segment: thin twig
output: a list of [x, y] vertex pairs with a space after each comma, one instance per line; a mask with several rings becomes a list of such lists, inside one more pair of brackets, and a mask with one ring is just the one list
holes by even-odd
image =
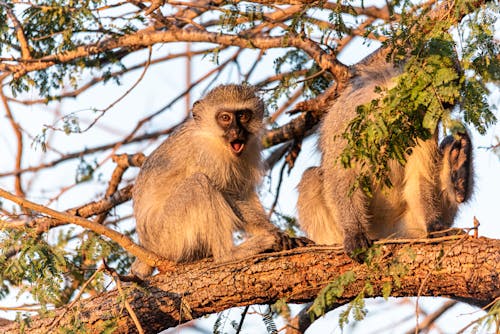
[[53, 333], [53, 330], [59, 323], [64, 317], [69, 310], [70, 309], [74, 306], [76, 302], [80, 300], [81, 297], [85, 291], [88, 285], [94, 280], [98, 273], [102, 272], [104, 269], [103, 265], [95, 271], [92, 275], [81, 287], [78, 293], [73, 301], [65, 307], [63, 312], [56, 318], [54, 318], [52, 323], [45, 333], [46, 334]]
[[[23, 140], [21, 128], [19, 124], [15, 120], [3, 90], [0, 89], [0, 96], [2, 100], [7, 116], [17, 139], [17, 149], [15, 167], [16, 170], [21, 169], [22, 162], [23, 148]], [[19, 174], [15, 176], [15, 188], [17, 196], [25, 197], [25, 193], [23, 189], [21, 175]]]
[[111, 268], [107, 266], [107, 265], [104, 261], [104, 265], [107, 272], [111, 275], [116, 285], [118, 291], [123, 301], [124, 305], [133, 321], [136, 328], [139, 334], [144, 334], [144, 331], [138, 318], [135, 312], [132, 307], [128, 301], [124, 292], [121, 286], [121, 279], [117, 272]]
[[274, 212], [274, 210], [277, 204], [279, 197], [281, 187], [283, 179], [284, 171], [287, 164], [286, 160], [284, 160], [283, 164], [280, 170], [279, 178], [275, 196], [273, 203], [270, 209], [268, 215], [269, 220], [270, 218]]
[[431, 326], [435, 323], [435, 321], [447, 311], [458, 303], [457, 301], [453, 300], [448, 300], [437, 310], [426, 317], [424, 321], [419, 324], [418, 325], [414, 330], [412, 329], [406, 332], [406, 334], [419, 333], [426, 330], [429, 330]]

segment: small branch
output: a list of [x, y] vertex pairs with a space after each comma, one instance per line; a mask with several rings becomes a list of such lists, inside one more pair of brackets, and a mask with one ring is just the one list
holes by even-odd
[[335, 97], [338, 92], [336, 85], [333, 85], [322, 94], [314, 99], [301, 102], [296, 105], [295, 110], [305, 111], [288, 123], [278, 128], [267, 131], [262, 139], [263, 145], [266, 148], [294, 139], [305, 137], [320, 121], [326, 112], [330, 101]]
[[29, 167], [9, 172], [4, 173], [0, 173], [0, 177], [10, 176], [17, 175], [28, 172], [35, 172], [39, 170], [55, 166], [65, 161], [77, 158], [94, 153], [111, 149], [115, 148], [118, 145], [124, 145], [152, 139], [159, 137], [163, 135], [167, 135], [176, 129], [176, 125], [174, 127], [167, 129], [154, 132], [131, 138], [126, 140], [122, 140], [108, 144], [91, 148], [76, 152], [66, 154], [62, 157], [53, 161], [34, 166]]
[[[146, 158], [144, 154], [138, 153], [130, 157], [128, 154], [115, 155], [111, 158], [117, 165], [113, 172], [106, 191], [105, 195], [105, 199], [111, 198], [111, 196], [115, 194], [122, 179], [123, 175], [128, 168], [132, 166], [140, 167]], [[99, 224], [103, 223], [109, 212], [109, 210], [99, 214], [94, 221]]]
[[448, 300], [437, 310], [431, 314], [427, 316], [423, 322], [419, 323], [417, 327], [413, 329], [407, 331], [406, 334], [417, 334], [422, 332], [423, 331], [428, 331], [430, 328], [440, 316], [441, 316], [447, 311], [458, 303], [457, 301], [452, 300]]
[[247, 305], [244, 309], [242, 313], [240, 321], [236, 330], [236, 334], [239, 334], [241, 331], [244, 321], [249, 309], [250, 305]]
[[300, 88], [295, 90], [291, 97], [287, 99], [283, 105], [275, 112], [269, 117], [269, 123], [274, 123], [281, 114], [283, 113], [301, 97], [304, 91], [304, 87], [300, 87]]
[[6, 11], [8, 17], [11, 21], [13, 25], [16, 32], [16, 35], [21, 47], [21, 54], [23, 59], [26, 60], [32, 59], [28, 42], [21, 24], [13, 12], [10, 5], [0, 0], [0, 6], [4, 7]]
[[[2, 100], [7, 116], [17, 139], [17, 150], [15, 166], [15, 170], [20, 170], [22, 165], [23, 145], [23, 140], [21, 128], [19, 124], [15, 120], [12, 113], [6, 97], [2, 89], [0, 89], [0, 96]], [[17, 195], [23, 197], [26, 195], [23, 189], [21, 175], [17, 174], [15, 177], [15, 190]]]
[[[117, 71], [113, 72], [107, 76], [94, 77], [84, 84], [80, 85], [78, 89], [60, 94], [61, 95], [53, 95], [45, 98], [39, 99], [20, 100], [11, 97], [7, 97], [8, 100], [16, 103], [25, 105], [46, 104], [50, 101], [55, 100], [61, 100], [65, 98], [72, 98], [77, 96], [99, 83], [113, 78], [122, 76], [128, 73], [142, 68], [146, 65], [147, 61], [144, 61], [133, 66]], [[205, 55], [214, 52], [215, 48], [209, 48], [195, 51], [191, 51], [188, 53], [174, 53], [166, 55], [167, 56], [157, 58], [150, 61], [150, 65], [152, 65], [183, 57], [190, 57], [190, 58], [201, 55]], [[220, 51], [220, 48], [216, 49]]]
[[279, 198], [281, 186], [282, 184], [284, 171], [286, 166], [287, 166], [287, 162], [285, 161], [283, 161], [283, 163], [279, 173], [279, 177], [278, 184], [276, 189], [276, 193], [274, 197], [274, 200], [268, 213], [268, 219], [270, 219], [272, 215], [273, 214]]
[[47, 215], [61, 221], [72, 223], [91, 230], [99, 234], [109, 238], [117, 243], [130, 253], [138, 258], [143, 262], [151, 266], [156, 267], [160, 265], [164, 265], [165, 261], [153, 253], [136, 244], [128, 237], [103, 225], [95, 223], [85, 219], [62, 212], [60, 212], [32, 202], [14, 195], [0, 188], [0, 196], [13, 202], [21, 206]]

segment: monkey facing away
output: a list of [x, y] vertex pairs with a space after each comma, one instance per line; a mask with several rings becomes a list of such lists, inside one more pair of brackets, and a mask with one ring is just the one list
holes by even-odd
[[365, 62], [358, 66], [359, 72], [345, 92], [331, 106], [320, 128], [320, 149], [322, 153], [321, 166], [306, 169], [299, 185], [298, 212], [300, 225], [310, 239], [319, 244], [342, 243], [346, 253], [358, 260], [362, 260], [362, 256], [358, 256], [356, 250], [363, 250], [370, 246], [372, 240], [386, 238], [412, 238], [425, 237], [429, 233], [451, 227], [459, 205], [470, 198], [472, 186], [472, 155], [471, 142], [467, 133], [446, 137], [438, 147], [437, 135], [427, 140], [418, 140], [404, 167], [396, 161], [389, 161], [391, 188], [374, 186], [372, 197], [368, 197], [361, 189], [356, 189], [350, 194], [351, 188], [360, 172], [359, 165], [348, 169], [343, 168], [337, 158], [345, 147], [346, 142], [341, 135], [345, 130], [349, 121], [356, 116], [356, 106], [365, 104], [380, 96], [375, 90], [376, 87], [390, 87], [394, 79], [403, 71], [381, 58], [370, 61], [378, 62], [368, 67]]
[[[167, 259], [176, 262], [189, 262], [212, 256], [219, 261], [241, 258], [280, 246], [289, 247], [305, 244], [306, 239], [292, 239], [283, 234], [269, 221], [256, 193], [263, 172], [260, 149], [264, 104], [250, 85], [223, 85], [215, 88], [193, 106], [193, 116], [153, 152], [145, 162], [137, 178], [133, 193], [134, 209], [139, 239], [142, 246]], [[151, 275], [153, 269], [136, 259], [131, 272], [140, 277]], [[246, 236], [246, 240], [236, 247], [233, 242], [234, 231], [242, 231]]]

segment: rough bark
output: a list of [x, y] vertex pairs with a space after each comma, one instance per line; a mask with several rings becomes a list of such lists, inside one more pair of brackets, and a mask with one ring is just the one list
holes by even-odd
[[[337, 248], [316, 246], [277, 253], [263, 254], [239, 261], [218, 265], [208, 260], [179, 267], [173, 271], [158, 275], [139, 287], [134, 284], [123, 286], [122, 290], [146, 333], [155, 333], [193, 319], [233, 307], [255, 304], [270, 304], [282, 299], [295, 303], [302, 303], [313, 300], [325, 285], [347, 271], [355, 272], [356, 281], [346, 287], [343, 296], [337, 301], [339, 305], [353, 300], [368, 280], [374, 287], [373, 297], [382, 295], [382, 285], [392, 279], [382, 273], [393, 263], [401, 263], [407, 271], [400, 286], [393, 288], [391, 295], [396, 297], [411, 296], [445, 296], [471, 302], [478, 305], [486, 305], [500, 295], [500, 240], [466, 237], [440, 242], [432, 240], [422, 240], [409, 243], [388, 243], [380, 245], [381, 254], [377, 256], [370, 266], [354, 263]], [[86, 325], [89, 332], [99, 332], [106, 320], [116, 318], [117, 333], [136, 333], [136, 327], [127, 312], [120, 294], [116, 289], [78, 303], [62, 317], [56, 328], [65, 327], [72, 328], [75, 318]], [[56, 315], [49, 318], [32, 318], [26, 333], [45, 333], [66, 310], [60, 309], [55, 311]], [[19, 333], [19, 324], [0, 327], [1, 333]]]

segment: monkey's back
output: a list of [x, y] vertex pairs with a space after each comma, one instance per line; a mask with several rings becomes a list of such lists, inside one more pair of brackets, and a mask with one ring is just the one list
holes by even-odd
[[[363, 244], [366, 236], [370, 239], [395, 238], [411, 238], [424, 237], [430, 232], [449, 228], [452, 224], [460, 202], [455, 200], [457, 196], [461, 199], [470, 197], [472, 180], [472, 169], [470, 149], [470, 139], [466, 133], [456, 140], [452, 137], [445, 140], [442, 148], [438, 147], [437, 132], [434, 137], [427, 140], [417, 140], [417, 144], [406, 157], [408, 162], [403, 166], [396, 161], [389, 161], [391, 187], [381, 188], [372, 183], [372, 197], [367, 196], [361, 189], [351, 190], [362, 169], [354, 162], [352, 168], [346, 169], [341, 166], [339, 157], [348, 142], [341, 136], [346, 130], [348, 124], [356, 115], [356, 106], [369, 103], [373, 99], [380, 97], [375, 91], [376, 87], [390, 89], [401, 72], [401, 67], [395, 67], [380, 57], [367, 60], [357, 67], [357, 75], [337, 100], [332, 103], [321, 125], [319, 146], [322, 153], [321, 165], [310, 169], [304, 174], [299, 186], [299, 197], [298, 206], [300, 224], [312, 240], [327, 244], [342, 243], [349, 254], [356, 248], [365, 248], [369, 243]], [[463, 183], [457, 176], [461, 172]]]

